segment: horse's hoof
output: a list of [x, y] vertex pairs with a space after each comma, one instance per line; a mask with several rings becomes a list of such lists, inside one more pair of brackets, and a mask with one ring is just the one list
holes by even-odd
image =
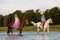
[[6, 34], [9, 36], [11, 34]]
[[21, 33], [19, 36], [23, 36]]
[[9, 33], [6, 34], [9, 35]]
[[23, 36], [21, 33], [20, 36]]
[[39, 31], [37, 34], [39, 35]]

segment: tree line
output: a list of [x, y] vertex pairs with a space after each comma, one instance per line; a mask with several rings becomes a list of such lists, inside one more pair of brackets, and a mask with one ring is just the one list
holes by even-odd
[[[29, 21], [29, 25], [31, 25], [30, 21], [39, 22], [41, 21], [41, 15], [42, 17], [41, 12], [38, 12], [41, 10], [37, 9], [35, 12], [32, 8], [31, 10], [27, 10], [24, 12], [23, 12], [20, 10], [16, 10], [16, 11], [12, 13], [8, 13], [10, 14], [3, 16], [4, 15], [0, 15], [0, 27], [4, 27], [9, 26], [7, 25], [11, 22], [14, 22], [14, 16], [13, 18], [14, 14], [17, 14], [20, 20], [24, 19], [22, 18], [27, 18]], [[53, 7], [53, 8], [45, 10], [43, 13], [45, 16], [47, 21], [48, 18], [52, 18], [53, 22], [54, 25], [59, 24], [60, 24], [60, 9], [57, 7]]]

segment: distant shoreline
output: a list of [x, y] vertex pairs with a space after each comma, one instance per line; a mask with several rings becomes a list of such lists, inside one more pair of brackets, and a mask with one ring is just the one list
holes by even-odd
[[[23, 32], [37, 32], [37, 30], [38, 29], [34, 28], [34, 26], [26, 26], [23, 28]], [[50, 32], [60, 32], [60, 25], [51, 25], [49, 28]], [[7, 32], [7, 27], [0, 27], [0, 33], [3, 32]], [[13, 32], [20, 32], [18, 30], [14, 30], [13, 28]], [[42, 29], [39, 31], [42, 32]]]

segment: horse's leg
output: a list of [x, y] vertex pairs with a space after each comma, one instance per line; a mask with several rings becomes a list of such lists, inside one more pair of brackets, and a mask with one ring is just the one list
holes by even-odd
[[7, 34], [11, 33], [10, 32], [8, 28]]
[[46, 27], [44, 27], [43, 30], [44, 33], [46, 28]]
[[49, 27], [47, 27], [47, 30], [49, 34]]
[[10, 26], [8, 26], [7, 34], [11, 33], [10, 32]]
[[19, 34], [18, 35], [22, 36], [22, 29], [19, 29]]
[[37, 27], [37, 33], [39, 34], [40, 29], [41, 28]]
[[22, 35], [22, 28], [20, 31], [20, 35]]
[[11, 33], [9, 32], [13, 33], [11, 26], [8, 26], [8, 29], [7, 34]]
[[11, 30], [10, 30], [13, 35], [12, 27]]

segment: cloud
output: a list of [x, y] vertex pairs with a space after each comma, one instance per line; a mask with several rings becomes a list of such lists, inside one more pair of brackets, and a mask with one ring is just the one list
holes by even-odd
[[26, 11], [24, 10], [35, 9], [33, 10], [40, 9], [42, 11], [47, 10], [45, 9], [49, 9], [56, 6], [59, 7], [60, 7], [60, 0], [0, 0], [0, 14], [5, 15], [6, 15], [15, 11], [15, 10], [19, 10]]

